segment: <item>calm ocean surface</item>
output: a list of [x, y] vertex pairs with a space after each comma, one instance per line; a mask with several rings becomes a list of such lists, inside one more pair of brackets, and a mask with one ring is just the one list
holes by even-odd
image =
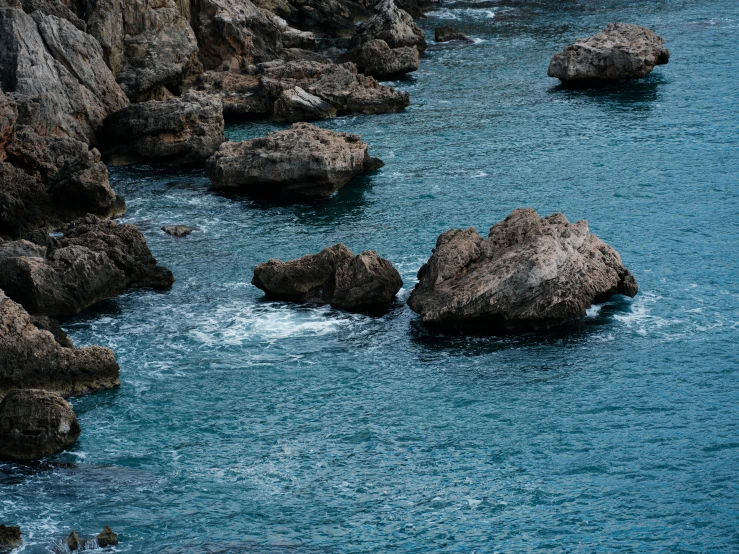
[[[45, 552], [72, 530], [95, 534], [107, 524], [120, 534], [120, 552], [561, 552], [739, 552], [739, 56], [739, 4], [736, 0], [586, 1], [573, 2], [446, 2], [421, 23], [431, 41], [435, 24], [451, 24], [475, 38], [475, 45], [431, 45], [418, 72], [394, 85], [411, 93], [412, 105], [402, 114], [340, 118], [320, 125], [359, 134], [387, 164], [378, 173], [354, 181], [329, 200], [292, 207], [216, 195], [201, 171], [177, 172], [141, 167], [111, 170], [111, 180], [130, 205], [124, 220], [140, 226], [159, 261], [171, 268], [178, 280], [170, 292], [135, 291], [63, 323], [78, 345], [101, 344], [115, 349], [121, 368], [121, 388], [72, 400], [84, 432], [72, 449], [35, 466], [0, 465], [0, 522], [22, 525], [28, 553]], [[517, 206], [589, 221], [591, 230], [617, 249], [640, 284], [640, 295], [592, 309], [583, 323], [552, 334], [496, 338], [437, 337], [426, 333], [402, 301], [381, 318], [268, 301], [250, 283], [254, 264], [272, 258], [290, 259], [342, 241], [356, 252], [371, 248], [394, 263], [404, 277], [403, 301], [441, 231], [473, 225], [483, 233]], [[551, 53], [615, 20], [650, 26], [665, 38], [673, 58], [643, 81], [598, 91], [563, 91], [545, 74]], [[265, 123], [242, 123], [226, 129], [231, 140], [250, 138], [280, 127]], [[200, 228], [186, 239], [174, 239], [158, 230], [171, 222]]]

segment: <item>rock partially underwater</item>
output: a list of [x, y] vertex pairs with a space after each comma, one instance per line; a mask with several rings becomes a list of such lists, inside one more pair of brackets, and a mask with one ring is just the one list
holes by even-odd
[[488, 237], [484, 239], [472, 228], [451, 230], [439, 236], [432, 257], [418, 272], [419, 281], [408, 300], [411, 309], [420, 314], [423, 323], [435, 329], [459, 329], [496, 333], [549, 329], [570, 319], [584, 317], [591, 304], [604, 302], [614, 294], [634, 297], [638, 290], [635, 278], [622, 264], [619, 253], [589, 232], [587, 221], [569, 223], [564, 215], [558, 213], [541, 219], [533, 209], [519, 209], [491, 228]]
[[391, 303], [402, 286], [402, 279], [397, 271], [388, 260], [381, 258], [373, 251], [367, 251], [355, 256], [344, 244], [337, 244], [318, 253], [304, 256], [298, 259], [285, 262], [278, 260], [270, 260], [255, 267], [252, 283], [273, 298], [305, 303], [329, 304], [337, 308], [353, 310], [368, 310], [386, 307]]

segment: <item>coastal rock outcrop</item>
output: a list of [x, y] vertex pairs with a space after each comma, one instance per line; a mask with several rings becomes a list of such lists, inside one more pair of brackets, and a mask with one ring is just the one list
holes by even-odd
[[166, 225], [161, 227], [164, 232], [172, 236], [180, 238], [190, 235], [194, 229], [193, 227], [189, 227], [184, 225]]
[[29, 461], [53, 454], [67, 447], [76, 441], [80, 434], [80, 428], [75, 414], [71, 407], [62, 397], [55, 393], [36, 389], [24, 389], [10, 392], [0, 403], [0, 459], [19, 461]]
[[[79, 29], [67, 20], [37, 11], [28, 16], [22, 9], [0, 5], [0, 88], [20, 104], [17, 125], [30, 125], [39, 136], [66, 136], [92, 145], [96, 144], [97, 135], [106, 116], [126, 106], [128, 102], [103, 58], [103, 52], [97, 40]], [[25, 98], [33, 99], [33, 105], [26, 107]]]
[[3, 524], [0, 524], [0, 553], [8, 553], [14, 549], [20, 547], [22, 544], [21, 529], [17, 526], [7, 526]]
[[132, 105], [113, 114], [105, 120], [104, 150], [106, 159], [115, 164], [143, 162], [172, 165], [189, 164], [203, 162], [211, 156], [225, 140], [222, 102], [218, 99], [201, 92], [189, 91], [179, 97], [173, 97], [163, 101], [154, 100]]
[[548, 70], [548, 76], [560, 79], [563, 83], [572, 84], [641, 78], [649, 74], [656, 65], [665, 64], [669, 62], [669, 52], [664, 46], [664, 40], [651, 30], [632, 24], [615, 23], [609, 25], [600, 33], [577, 41], [552, 57]]
[[297, 86], [291, 89], [284, 90], [274, 105], [272, 116], [273, 121], [308, 121], [331, 118], [336, 116], [336, 109], [331, 105], [320, 98], [307, 92], [300, 87]]
[[242, 142], [225, 142], [207, 164], [207, 173], [215, 188], [222, 190], [232, 190], [259, 196], [286, 196], [327, 197], [345, 185], [352, 177], [382, 167], [382, 162], [368, 154], [368, 145], [360, 140], [359, 136], [322, 129], [306, 123], [297, 123], [287, 130], [270, 133], [266, 136]]
[[98, 0], [90, 3], [85, 11], [88, 32], [101, 44], [105, 60], [128, 97], [136, 101], [148, 100], [157, 95], [162, 87], [177, 89], [189, 72], [196, 68], [198, 44], [188, 20], [180, 11], [177, 0], [125, 0]]
[[338, 244], [323, 250], [319, 253], [305, 256], [291, 261], [270, 260], [255, 267], [252, 283], [273, 298], [298, 302], [328, 304], [338, 308], [353, 310], [371, 309], [388, 305], [394, 298], [402, 286], [402, 279], [397, 271], [388, 260], [381, 258], [373, 251], [367, 251], [355, 256], [344, 244]]
[[393, 0], [382, 0], [374, 7], [374, 14], [359, 26], [352, 40], [349, 50], [338, 58], [338, 62], [350, 61], [356, 63], [359, 72], [377, 77], [390, 77], [417, 70], [419, 65], [419, 55], [427, 48], [423, 31], [413, 20], [411, 15], [397, 6]]
[[570, 224], [560, 212], [541, 219], [533, 209], [518, 209], [491, 228], [488, 237], [484, 239], [472, 228], [451, 230], [439, 236], [432, 257], [418, 272], [419, 281], [408, 300], [411, 309], [420, 314], [423, 323], [434, 328], [455, 328], [486, 332], [503, 332], [547, 329], [570, 319], [583, 317], [591, 304], [604, 302], [613, 295], [621, 294], [633, 297], [639, 291], [634, 277], [622, 264], [619, 253], [590, 233], [586, 220]]
[[452, 28], [447, 26], [439, 26], [435, 28], [435, 42], [440, 43], [445, 42], [458, 41], [471, 42], [471, 39], [467, 35]]
[[[62, 337], [56, 338], [52, 331], [36, 326], [39, 320], [30, 316], [21, 305], [11, 300], [0, 289], [0, 398], [15, 389], [37, 388], [56, 392], [64, 396], [85, 394], [119, 385], [119, 368], [112, 350], [97, 346], [76, 349], [66, 345]], [[47, 327], [59, 324], [41, 320], [41, 324]]]

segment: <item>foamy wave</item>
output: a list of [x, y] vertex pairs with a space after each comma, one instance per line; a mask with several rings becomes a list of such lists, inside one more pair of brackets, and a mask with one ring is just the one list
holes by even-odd
[[641, 336], [645, 336], [652, 332], [661, 330], [666, 327], [682, 322], [678, 319], [667, 319], [651, 314], [653, 306], [663, 298], [653, 293], [646, 292], [638, 296], [631, 306], [631, 311], [627, 313], [615, 314], [614, 318], [629, 327], [634, 328], [635, 332]]

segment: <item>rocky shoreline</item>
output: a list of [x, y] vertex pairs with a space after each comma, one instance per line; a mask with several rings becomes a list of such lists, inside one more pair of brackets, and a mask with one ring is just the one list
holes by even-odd
[[[72, 0], [0, 0], [0, 401], [0, 459], [27, 460], [50, 455], [72, 444], [81, 431], [66, 398], [119, 385], [119, 368], [112, 350], [98, 346], [75, 348], [54, 318], [76, 314], [134, 287], [168, 289], [176, 277], [157, 262], [138, 228], [112, 221], [125, 213], [125, 201], [110, 187], [106, 163], [204, 167], [215, 189], [249, 195], [304, 199], [331, 196], [354, 177], [383, 167], [358, 135], [329, 131], [307, 123], [347, 114], [397, 113], [410, 105], [409, 95], [375, 80], [416, 72], [427, 46], [423, 30], [413, 21], [431, 5], [426, 1], [284, 0], [163, 0], [157, 3]], [[542, 218], [532, 210], [516, 210], [482, 238], [473, 228], [442, 233], [428, 262], [422, 267], [408, 305], [430, 329], [494, 333], [544, 330], [585, 314], [585, 310], [617, 293], [633, 297], [639, 288], [615, 250], [589, 233], [586, 222], [569, 223], [561, 213]], [[272, 260], [256, 266], [252, 283], [272, 298], [356, 310], [386, 310], [404, 283], [394, 266], [371, 250], [357, 255], [340, 243], [315, 254], [287, 262]], [[640, 78], [670, 58], [661, 38], [638, 26], [617, 24], [554, 55], [547, 74], [567, 84]], [[240, 143], [225, 140], [224, 124], [236, 118], [258, 118], [295, 124], [288, 129]], [[469, 37], [445, 26], [436, 29], [436, 42], [470, 42]], [[185, 237], [194, 229], [166, 224], [162, 229], [175, 237]]]

